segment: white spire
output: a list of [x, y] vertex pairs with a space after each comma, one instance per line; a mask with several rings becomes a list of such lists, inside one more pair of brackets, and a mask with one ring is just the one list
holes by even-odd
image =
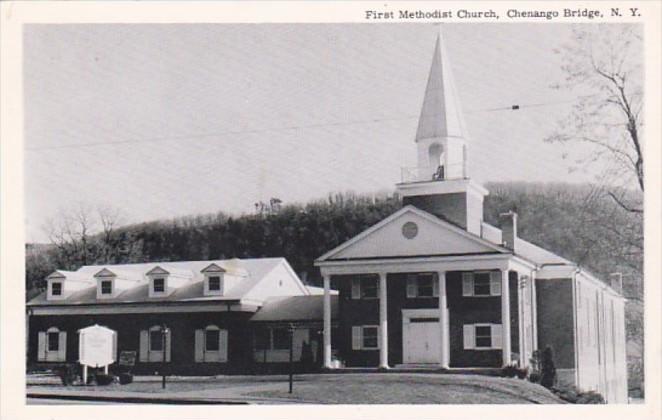
[[431, 138], [464, 137], [464, 124], [460, 104], [456, 92], [451, 68], [440, 30], [437, 38], [422, 108], [415, 140], [418, 141]]

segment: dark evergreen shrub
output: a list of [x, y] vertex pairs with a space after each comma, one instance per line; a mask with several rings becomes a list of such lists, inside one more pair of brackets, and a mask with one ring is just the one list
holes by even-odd
[[108, 385], [114, 382], [115, 377], [113, 375], [109, 375], [101, 373], [97, 373], [95, 376], [96, 381], [97, 385], [99, 385], [103, 386]]
[[540, 374], [537, 372], [531, 372], [528, 378], [530, 382], [535, 383], [539, 383], [540, 381]]
[[576, 403], [579, 404], [604, 404], [605, 400], [603, 396], [599, 393], [594, 391], [584, 392], [579, 394]]
[[577, 404], [605, 404], [605, 399], [600, 393], [593, 391], [582, 392], [573, 386], [568, 387], [553, 387], [551, 390], [560, 398], [570, 403]]
[[66, 386], [74, 384], [77, 376], [77, 370], [75, 365], [71, 364], [66, 364], [59, 366], [54, 369], [55, 374], [61, 378], [62, 385]]
[[556, 371], [553, 359], [552, 349], [548, 345], [542, 353], [541, 361], [541, 365], [540, 367], [541, 371], [540, 384], [546, 388], [551, 389], [555, 383], [556, 377]]
[[119, 382], [121, 385], [128, 384], [133, 382], [133, 375], [130, 373], [124, 372], [119, 374]]
[[303, 342], [300, 362], [301, 360], [301, 366], [304, 371], [311, 371], [314, 366], [314, 359], [312, 350], [312, 346], [307, 342]]

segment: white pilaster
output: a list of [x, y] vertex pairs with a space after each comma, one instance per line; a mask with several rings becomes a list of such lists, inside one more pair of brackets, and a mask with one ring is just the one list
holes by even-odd
[[538, 343], [537, 320], [537, 307], [536, 282], [536, 270], [532, 270], [530, 278], [531, 284], [531, 300], [532, 322], [532, 336], [533, 344], [532, 351], [538, 350]]
[[380, 329], [380, 341], [379, 345], [380, 353], [380, 368], [388, 369], [388, 336], [387, 313], [387, 278], [386, 273], [379, 273], [379, 307]]
[[503, 359], [502, 361], [503, 365], [509, 365], [511, 362], [511, 342], [510, 319], [510, 297], [508, 275], [509, 274], [508, 270], [502, 270], [501, 304], [502, 334], [502, 347]]
[[324, 292], [323, 305], [323, 316], [324, 320], [323, 327], [323, 344], [324, 368], [331, 368], [331, 313], [330, 284], [330, 276], [326, 273], [323, 277]]
[[446, 272], [441, 270], [438, 274], [438, 279], [439, 283], [438, 285], [439, 307], [439, 317], [441, 332], [440, 337], [441, 335], [441, 368], [449, 368], [449, 343], [448, 339], [449, 335], [447, 330], [448, 320], [446, 285]]

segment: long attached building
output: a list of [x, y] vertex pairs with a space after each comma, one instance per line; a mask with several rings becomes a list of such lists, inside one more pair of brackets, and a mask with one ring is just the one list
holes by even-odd
[[[211, 374], [262, 371], [268, 364], [289, 361], [290, 329], [294, 329], [294, 361], [300, 361], [304, 346], [309, 348], [313, 364], [321, 360], [322, 298], [319, 289], [305, 286], [283, 258], [264, 258], [94, 266], [85, 266], [74, 272], [57, 271], [47, 277], [47, 291], [28, 302], [29, 325], [28, 360], [31, 365], [47, 365], [78, 362], [78, 330], [96, 324], [102, 325], [117, 331], [117, 357], [122, 352], [133, 352], [137, 358], [134, 372], [150, 373], [161, 371], [165, 364], [168, 372], [180, 374]], [[287, 316], [274, 323], [270, 314], [277, 310]], [[261, 308], [260, 318], [253, 322], [253, 318]]]

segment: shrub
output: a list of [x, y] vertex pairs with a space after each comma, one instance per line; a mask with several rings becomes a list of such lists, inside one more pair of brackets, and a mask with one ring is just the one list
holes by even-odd
[[553, 359], [552, 349], [549, 346], [544, 349], [540, 362], [540, 384], [548, 389], [552, 388], [556, 380], [556, 371]]
[[312, 350], [312, 346], [306, 341], [304, 341], [302, 347], [300, 362], [301, 362], [301, 366], [304, 371], [310, 371], [313, 367], [314, 363], [314, 359]]
[[114, 382], [115, 378], [113, 375], [109, 375], [101, 373], [97, 373], [95, 376], [96, 381], [97, 385], [108, 385]]
[[503, 366], [501, 370], [501, 376], [514, 378], [515, 377], [522, 379], [526, 378], [528, 373], [528, 368], [519, 368], [517, 364], [514, 363], [509, 365]]
[[588, 392], [580, 393], [578, 396], [577, 404], [605, 404], [605, 399], [601, 394], [594, 391], [590, 391]]
[[128, 384], [133, 382], [133, 375], [130, 373], [123, 372], [125, 373], [119, 373], [119, 382], [121, 385]]
[[501, 372], [501, 376], [506, 377], [515, 377], [517, 374], [517, 366], [513, 364], [509, 365], [506, 365], [502, 367]]
[[604, 397], [599, 393], [594, 391], [590, 391], [584, 392], [580, 390], [573, 386], [569, 387], [555, 387], [551, 389], [558, 397], [568, 402], [576, 404], [604, 404], [605, 402]]
[[77, 378], [77, 370], [76, 365], [70, 364], [66, 364], [56, 367], [54, 370], [55, 374], [60, 377], [63, 386], [73, 385]]

